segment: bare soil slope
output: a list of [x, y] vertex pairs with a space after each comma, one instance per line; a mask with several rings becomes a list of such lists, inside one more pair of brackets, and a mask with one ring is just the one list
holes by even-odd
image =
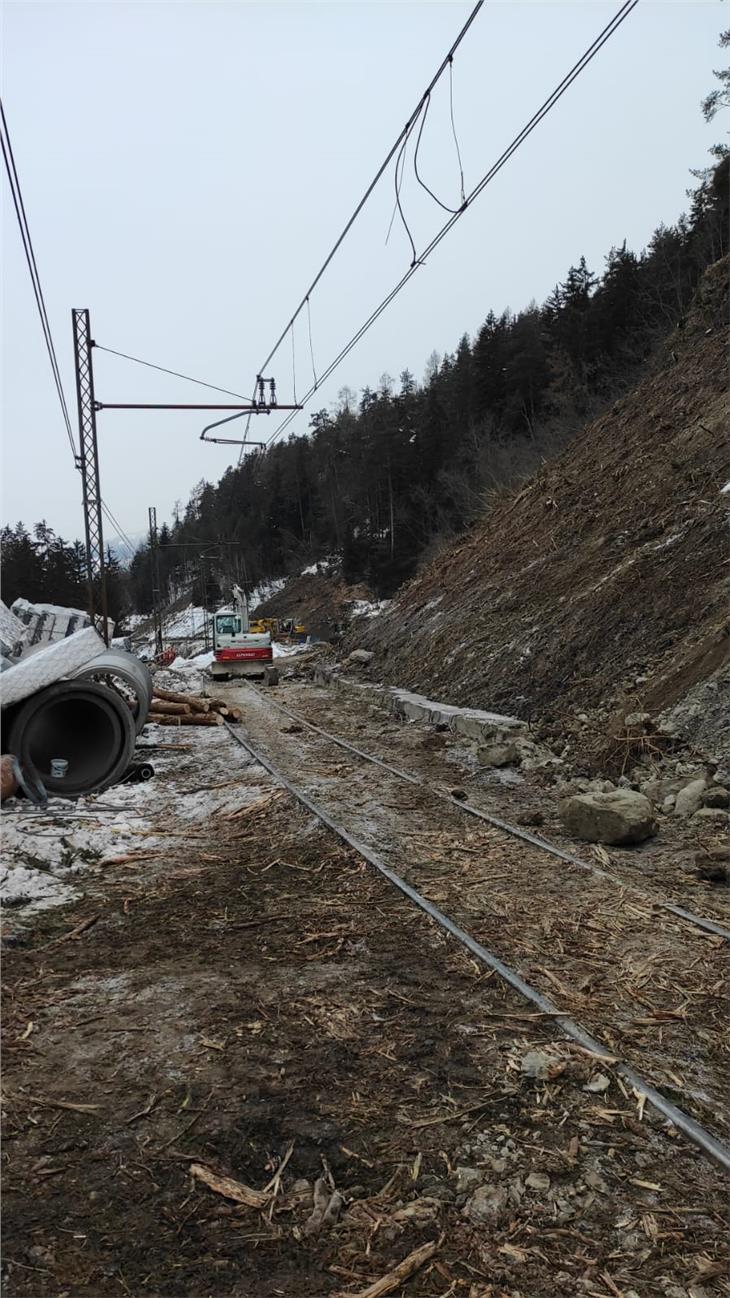
[[727, 365], [728, 279], [730, 260], [726, 257], [708, 270], [688, 319], [671, 334], [653, 372], [512, 498], [492, 511], [484, 524], [424, 569], [357, 641], [377, 654], [372, 668], [391, 681], [455, 703], [503, 708], [522, 716], [559, 714], [631, 696], [634, 707], [645, 695], [656, 711], [676, 702], [688, 689], [721, 669], [730, 649], [728, 511], [730, 496], [721, 492], [730, 477], [730, 402]]

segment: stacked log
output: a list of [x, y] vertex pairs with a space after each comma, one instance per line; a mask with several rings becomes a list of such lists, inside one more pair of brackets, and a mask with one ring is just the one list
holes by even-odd
[[220, 726], [225, 719], [238, 722], [243, 718], [241, 710], [223, 699], [209, 699], [186, 693], [155, 688], [148, 719], [151, 722], [163, 725], [197, 725]]

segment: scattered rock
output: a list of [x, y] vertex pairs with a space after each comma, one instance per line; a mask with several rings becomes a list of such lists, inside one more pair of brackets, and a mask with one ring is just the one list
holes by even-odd
[[526, 1178], [525, 1182], [526, 1186], [536, 1191], [543, 1192], [547, 1192], [550, 1188], [551, 1182], [549, 1174], [538, 1172], [531, 1172]]
[[456, 1170], [456, 1184], [455, 1188], [457, 1194], [472, 1194], [477, 1187], [484, 1183], [485, 1177], [483, 1170], [478, 1168], [458, 1166]]
[[345, 660], [346, 664], [351, 664], [368, 665], [372, 660], [374, 656], [372, 652], [362, 649], [356, 649], [351, 652]]
[[545, 814], [540, 810], [535, 810], [522, 813], [515, 818], [518, 825], [529, 827], [537, 827], [543, 825], [545, 821]]
[[700, 777], [686, 785], [677, 793], [674, 811], [676, 815], [687, 816], [694, 814], [701, 807], [706, 787], [705, 777]]
[[693, 823], [698, 822], [705, 824], [723, 826], [730, 824], [730, 816], [726, 810], [709, 806], [703, 806], [693, 813], [691, 818]]
[[651, 714], [637, 711], [629, 714], [624, 718], [624, 723], [627, 729], [632, 730], [638, 730], [645, 732], [651, 725], [652, 721]]
[[730, 805], [730, 790], [719, 785], [713, 785], [705, 791], [702, 798], [703, 806], [715, 809], [727, 809]]
[[607, 793], [595, 793], [583, 794], [564, 799], [559, 803], [559, 810], [563, 823], [569, 834], [584, 841], [614, 844], [633, 844], [642, 842], [657, 833], [657, 826], [650, 801], [640, 793], [622, 789]]
[[493, 1224], [505, 1216], [508, 1203], [508, 1192], [506, 1188], [489, 1185], [482, 1185], [475, 1192], [468, 1201], [463, 1210], [463, 1215], [476, 1224]]
[[676, 796], [673, 794], [669, 794], [664, 799], [662, 803], [662, 811], [666, 814], [670, 814], [676, 806]]
[[606, 1091], [610, 1085], [610, 1080], [605, 1074], [599, 1073], [590, 1079], [583, 1089], [588, 1092], [600, 1094]]
[[697, 854], [695, 858], [695, 870], [698, 878], [707, 882], [724, 884], [730, 881], [730, 861], [710, 857], [705, 852]]
[[476, 753], [477, 759], [481, 766], [496, 767], [502, 767], [519, 763], [521, 759], [520, 751], [514, 742], [510, 741], [503, 743], [491, 743], [478, 747]]
[[532, 1050], [525, 1053], [520, 1062], [521, 1071], [525, 1076], [534, 1078], [538, 1080], [548, 1080], [561, 1074], [565, 1068], [565, 1064], [563, 1060], [556, 1056], [540, 1050]]
[[448, 791], [451, 797], [461, 801], [466, 801], [468, 796], [465, 790], [461, 788], [453, 788]]

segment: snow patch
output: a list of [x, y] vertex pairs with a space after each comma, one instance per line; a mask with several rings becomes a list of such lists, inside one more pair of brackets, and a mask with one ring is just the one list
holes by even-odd
[[[75, 800], [51, 798], [46, 809], [38, 809], [19, 797], [7, 800], [2, 809], [3, 866], [0, 872], [0, 900], [16, 915], [24, 917], [36, 910], [69, 903], [82, 895], [82, 886], [116, 868], [108, 863], [116, 857], [149, 850], [153, 855], [137, 865], [141, 878], [163, 870], [184, 867], [191, 829], [205, 823], [209, 817], [238, 809], [260, 796], [266, 777], [241, 747], [233, 743], [225, 727], [186, 731], [148, 724], [136, 753], [137, 760], [151, 760], [156, 774], [146, 783], [122, 783], [97, 795]], [[155, 679], [168, 678], [172, 688], [180, 686], [180, 673], [158, 673]], [[145, 747], [154, 743], [174, 744], [178, 751]], [[191, 671], [184, 679], [185, 686], [194, 675]]]
[[285, 578], [281, 578], [266, 582], [261, 583], [252, 590], [249, 601], [249, 604], [252, 611], [258, 608], [261, 604], [265, 603], [283, 590], [286, 583]]
[[361, 617], [370, 618], [377, 616], [391, 606], [393, 600], [370, 601], [362, 600], [358, 600], [353, 603], [351, 610], [351, 618]]

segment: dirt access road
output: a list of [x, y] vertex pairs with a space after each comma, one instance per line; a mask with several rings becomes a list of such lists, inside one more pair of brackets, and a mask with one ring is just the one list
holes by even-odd
[[[93, 875], [74, 904], [34, 915], [22, 944], [5, 952], [4, 1287], [9, 1295], [246, 1296], [381, 1295], [541, 1298], [577, 1294], [610, 1298], [703, 1298], [730, 1292], [726, 1177], [624, 1089], [609, 1065], [574, 1048], [498, 979], [490, 975], [252, 764], [256, 797], [206, 816], [163, 858]], [[375, 841], [386, 837], [381, 813], [408, 810], [390, 787], [353, 783], [352, 765], [314, 748], [251, 703], [245, 725], [323, 795], [344, 806], [336, 765]], [[421, 883], [455, 901], [452, 873], [470, 897], [500, 883], [490, 848], [454, 854], [456, 827], [438, 823], [445, 849], [418, 853]], [[426, 810], [410, 790], [410, 829], [431, 830]], [[533, 896], [544, 879], [517, 855], [513, 863]], [[717, 947], [692, 935], [700, 965], [720, 960]], [[498, 918], [505, 942], [517, 932], [512, 910]], [[330, 1218], [312, 1221], [316, 1185]], [[703, 1058], [704, 1085], [716, 1084], [707, 1053]], [[205, 783], [205, 748], [201, 738], [198, 784]], [[651, 1028], [651, 1042], [666, 1034], [665, 1023]]]

